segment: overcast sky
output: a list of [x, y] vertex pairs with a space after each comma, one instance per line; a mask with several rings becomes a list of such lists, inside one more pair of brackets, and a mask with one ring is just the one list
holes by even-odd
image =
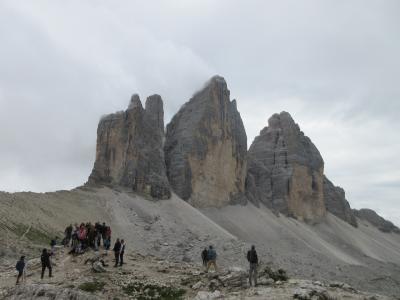
[[32, 1], [2, 0], [0, 8], [0, 191], [50, 191], [72, 188], [86, 182], [94, 161], [97, 123], [101, 115], [126, 108], [132, 93], [139, 93], [143, 101], [150, 94], [158, 93], [163, 97], [167, 123], [180, 106], [215, 73], [226, 78], [232, 99], [236, 98], [247, 132], [249, 145], [274, 112], [288, 111], [321, 152], [325, 162], [325, 172], [334, 183], [343, 187], [352, 208], [370, 207], [400, 226], [400, 1], [297, 1], [234, 1], [230, 0], [172, 1]]

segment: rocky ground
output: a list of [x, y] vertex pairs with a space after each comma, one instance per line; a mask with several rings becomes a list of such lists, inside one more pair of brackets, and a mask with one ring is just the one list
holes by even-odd
[[[149, 255], [145, 256], [138, 253], [131, 252], [126, 255], [126, 263], [123, 267], [113, 268], [113, 261], [111, 253], [89, 251], [83, 255], [75, 256], [68, 255], [66, 250], [59, 248], [53, 260], [54, 266], [54, 277], [40, 279], [40, 264], [39, 259], [33, 259], [28, 262], [26, 282], [15, 287], [15, 273], [13, 265], [1, 267], [0, 284], [0, 299], [7, 299], [80, 299], [84, 300], [95, 299], [230, 299], [363, 299], [396, 299], [374, 294], [369, 294], [358, 291], [347, 284], [338, 282], [328, 282], [294, 279], [288, 279], [284, 271], [279, 272], [272, 266], [263, 265], [259, 267], [259, 285], [255, 287], [249, 287], [247, 279], [247, 271], [241, 268], [236, 267], [228, 269], [223, 268], [216, 272], [206, 273], [201, 266], [189, 263], [168, 261]], [[102, 258], [107, 266], [103, 267], [97, 262], [84, 262], [88, 259], [97, 259]]]
[[[234, 291], [221, 286], [217, 290], [226, 296], [236, 292], [243, 293], [248, 298], [271, 288], [270, 293], [282, 293], [286, 296], [303, 286], [317, 281], [325, 283], [345, 282], [358, 290], [384, 295], [394, 298], [400, 295], [400, 236], [393, 233], [384, 233], [360, 219], [357, 228], [329, 214], [325, 222], [315, 225], [308, 225], [295, 219], [274, 215], [270, 210], [260, 207], [235, 205], [219, 209], [204, 209], [199, 211], [174, 195], [170, 200], [153, 201], [137, 194], [105, 188], [80, 188], [75, 190], [41, 194], [31, 193], [0, 193], [0, 267], [4, 276], [0, 280], [7, 283], [7, 289], [14, 285], [14, 266], [17, 258], [23, 253], [30, 260], [38, 257], [43, 246], [48, 246], [49, 240], [56, 235], [61, 236], [64, 228], [70, 223], [86, 221], [104, 221], [112, 226], [113, 238], [122, 237], [127, 241], [127, 250], [145, 255], [144, 264], [135, 265], [138, 255], [132, 252], [132, 257], [126, 257], [129, 264], [120, 271], [134, 272], [132, 276], [138, 276], [137, 270], [150, 277], [153, 271], [139, 268], [139, 266], [168, 265], [167, 261], [174, 265], [171, 270], [182, 269], [182, 274], [155, 272], [162, 282], [176, 275], [179, 280], [173, 282], [175, 286], [186, 289], [185, 297], [195, 297], [199, 291], [210, 292], [208, 288], [195, 290], [179, 283], [185, 272], [200, 271], [198, 264], [201, 249], [211, 244], [215, 246], [219, 255], [219, 264], [225, 271], [234, 266], [243, 270], [248, 266], [244, 256], [250, 244], [255, 244], [263, 265], [272, 263], [275, 268], [284, 268], [292, 280], [279, 285]], [[85, 273], [98, 279], [119, 276], [119, 271], [114, 275], [111, 270], [104, 274], [92, 274], [89, 267], [82, 266], [81, 258], [73, 259], [62, 254], [57, 260], [56, 277], [51, 281], [43, 280], [52, 289], [60, 287], [56, 281], [69, 292], [67, 283], [73, 279], [73, 294], [81, 290], [77, 288], [85, 279]], [[33, 285], [40, 281], [36, 272], [28, 278]], [[63, 275], [63, 259], [69, 275]], [[105, 290], [114, 286], [110, 278]], [[119, 277], [129, 279], [130, 273]], [[42, 289], [44, 285], [33, 287]], [[322, 287], [331, 291], [327, 285]], [[114, 289], [122, 288], [117, 284]]]

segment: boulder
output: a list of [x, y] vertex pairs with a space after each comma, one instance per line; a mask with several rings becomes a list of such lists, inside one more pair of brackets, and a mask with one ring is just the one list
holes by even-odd
[[326, 215], [326, 209], [323, 194], [323, 178], [324, 162], [318, 150], [308, 137], [302, 132], [288, 112], [273, 115], [269, 120], [267, 125], [255, 139], [248, 152], [248, 166], [246, 184], [246, 196], [256, 205], [262, 203], [274, 211], [306, 221], [316, 222]]
[[88, 180], [88, 184], [105, 184], [113, 186], [122, 186], [131, 188], [135, 191], [150, 195], [155, 198], [161, 199], [165, 199], [169, 198], [171, 194], [167, 177], [163, 149], [164, 130], [163, 115], [163, 103], [160, 95], [153, 95], [147, 98], [144, 109], [138, 95], [133, 95], [127, 110], [123, 112], [119, 112], [102, 117], [99, 123], [97, 133], [97, 139], [96, 158], [93, 170]]
[[247, 138], [241, 118], [236, 106], [236, 100], [230, 101], [230, 93], [224, 78], [215, 75], [208, 83], [187, 102], [171, 120], [167, 127], [165, 147], [164, 146], [168, 177], [172, 188], [177, 195], [196, 207], [222, 207], [232, 203], [245, 203], [244, 193], [246, 170]]
[[324, 183], [323, 189], [324, 191], [324, 198], [327, 211], [328, 211], [343, 220], [355, 227], [357, 227], [357, 221], [355, 216], [348, 202], [345, 197], [345, 191], [340, 187], [335, 186], [329, 179], [324, 176], [323, 184]]
[[388, 233], [393, 232], [399, 234], [400, 234], [400, 229], [391, 222], [378, 215], [374, 210], [370, 209], [362, 209], [358, 210], [354, 209], [353, 212], [357, 218], [368, 221], [370, 224], [378, 228], [380, 231]]

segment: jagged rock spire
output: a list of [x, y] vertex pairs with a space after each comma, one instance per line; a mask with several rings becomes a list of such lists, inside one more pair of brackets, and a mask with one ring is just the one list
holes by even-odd
[[232, 203], [244, 201], [244, 191], [246, 164], [247, 138], [240, 115], [236, 108], [236, 103], [230, 102], [230, 94], [223, 76], [214, 76], [207, 82], [205, 86], [186, 103], [173, 118], [167, 127], [165, 153], [169, 181], [174, 191], [181, 197], [197, 207], [220, 207]]
[[138, 192], [148, 194], [155, 198], [162, 199], [169, 198], [171, 194], [166, 173], [165, 163], [163, 149], [164, 128], [163, 121], [163, 103], [161, 97], [157, 95], [151, 96], [146, 100], [146, 107], [144, 110], [138, 94], [134, 94], [126, 111], [109, 115], [101, 119], [98, 126], [97, 137], [96, 159], [93, 170], [89, 178], [88, 184], [99, 184], [118, 185], [128, 187]]

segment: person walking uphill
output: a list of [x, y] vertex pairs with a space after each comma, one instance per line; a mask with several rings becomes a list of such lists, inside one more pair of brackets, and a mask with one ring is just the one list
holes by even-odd
[[215, 270], [217, 273], [218, 269], [216, 264], [217, 254], [214, 248], [210, 245], [208, 250], [207, 253], [207, 266], [206, 271], [208, 272], [211, 266], [212, 264]]
[[201, 252], [201, 256], [204, 268], [205, 267], [207, 267], [207, 259], [208, 251], [206, 247], [205, 247], [203, 251]]
[[41, 257], [42, 270], [41, 275], [41, 279], [43, 279], [45, 270], [47, 267], [49, 271], [49, 277], [52, 277], [52, 268], [51, 264], [50, 257], [52, 254], [47, 251], [47, 249], [43, 249]]
[[118, 237], [114, 245], [113, 252], [114, 250], [115, 259], [115, 263], [114, 267], [117, 267], [119, 262], [121, 247], [121, 243]]
[[16, 285], [20, 284], [19, 283], [20, 278], [22, 277], [22, 281], [24, 281], [25, 262], [25, 256], [21, 256], [19, 261], [18, 261], [16, 265], [16, 269], [18, 272], [17, 280], [16, 281]]
[[247, 254], [247, 260], [248, 260], [250, 264], [249, 275], [249, 283], [251, 287], [252, 285], [252, 278], [254, 281], [254, 286], [258, 285], [257, 284], [257, 276], [258, 258], [257, 253], [253, 244]]

